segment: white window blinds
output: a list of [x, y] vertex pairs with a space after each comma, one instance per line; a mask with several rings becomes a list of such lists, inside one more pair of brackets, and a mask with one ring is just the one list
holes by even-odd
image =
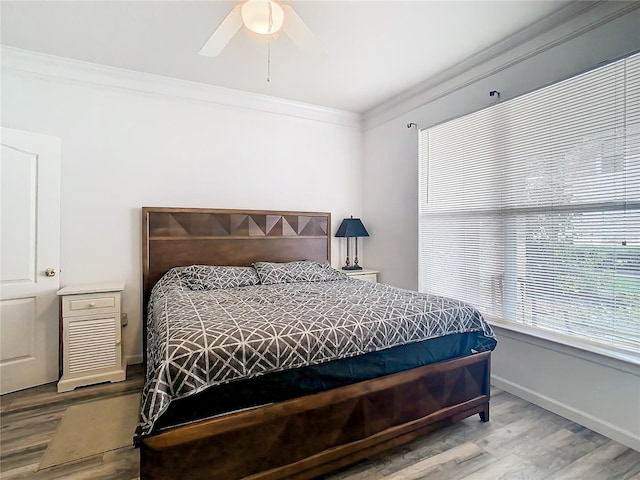
[[625, 349], [640, 349], [640, 54], [604, 67], [420, 132], [419, 265], [419, 289], [464, 300], [491, 316]]

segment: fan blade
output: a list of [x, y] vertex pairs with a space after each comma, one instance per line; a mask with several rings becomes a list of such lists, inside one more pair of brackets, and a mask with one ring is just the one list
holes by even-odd
[[218, 56], [221, 52], [235, 35], [243, 24], [241, 13], [242, 4], [237, 4], [222, 22], [203, 46], [199, 52], [200, 55], [211, 57]]
[[318, 40], [291, 6], [283, 4], [279, 4], [285, 12], [283, 29], [300, 51], [309, 56], [317, 60], [323, 60], [328, 57]]

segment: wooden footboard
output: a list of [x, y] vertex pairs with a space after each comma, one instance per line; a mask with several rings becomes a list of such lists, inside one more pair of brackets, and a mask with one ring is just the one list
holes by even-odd
[[431, 431], [478, 413], [483, 421], [489, 420], [489, 399], [490, 351], [438, 363], [316, 394], [195, 423], [145, 438], [141, 445], [141, 480], [216, 479], [308, 479], [410, 441]]

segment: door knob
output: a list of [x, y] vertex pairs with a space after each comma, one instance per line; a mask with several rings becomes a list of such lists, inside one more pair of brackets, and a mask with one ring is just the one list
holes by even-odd
[[57, 274], [56, 273], [55, 269], [51, 268], [47, 268], [44, 272], [45, 276], [49, 277], [53, 277]]

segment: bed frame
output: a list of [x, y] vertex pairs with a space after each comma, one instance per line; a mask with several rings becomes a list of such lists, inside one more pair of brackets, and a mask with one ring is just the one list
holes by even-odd
[[[315, 394], [176, 427], [144, 438], [140, 446], [140, 480], [215, 479], [309, 479], [413, 440], [429, 432], [476, 414], [484, 421], [489, 421], [490, 352], [449, 360]], [[331, 218], [330, 213], [197, 209], [144, 207], [143, 212], [143, 296], [145, 308], [153, 285], [170, 267], [194, 264], [231, 265], [247, 266], [256, 261], [330, 260]], [[143, 339], [146, 353], [146, 320]]]

